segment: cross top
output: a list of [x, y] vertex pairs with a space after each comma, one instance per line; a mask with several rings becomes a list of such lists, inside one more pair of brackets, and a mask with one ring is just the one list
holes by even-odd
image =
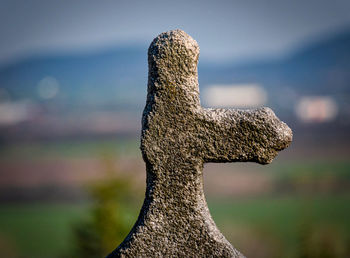
[[[181, 30], [175, 30], [160, 34], [159, 36], [154, 39], [150, 46], [148, 51], [149, 73], [149, 85], [148, 91], [150, 94], [154, 90], [168, 89], [169, 85], [176, 85], [188, 92], [189, 90], [197, 92], [198, 102], [199, 100], [199, 93], [197, 79], [197, 64], [199, 56], [199, 47], [196, 41], [183, 31]], [[190, 81], [195, 82], [197, 83], [191, 83]]]
[[142, 119], [141, 149], [147, 172], [147, 186], [145, 199], [138, 220], [125, 240], [109, 257], [117, 257], [121, 256], [134, 257], [144, 256], [149, 257], [179, 256], [196, 257], [243, 257], [223, 236], [212, 219], [204, 197], [202, 172], [204, 162], [225, 162], [250, 161], [262, 164], [270, 163], [280, 150], [287, 148], [292, 139], [292, 130], [277, 118], [271, 109], [263, 108], [252, 110], [218, 109], [204, 108], [200, 107], [197, 67], [199, 48], [198, 43], [182, 30], [174, 30], [161, 34], [153, 40], [148, 51], [149, 74], [147, 100]]

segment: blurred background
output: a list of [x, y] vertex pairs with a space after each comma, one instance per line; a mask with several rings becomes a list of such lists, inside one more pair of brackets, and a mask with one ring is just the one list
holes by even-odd
[[265, 166], [247, 163], [225, 164], [206, 164], [204, 174], [205, 191], [210, 210], [218, 226], [230, 242], [248, 257], [350, 257], [350, 12], [350, 2], [346, 0], [246, 1], [82, 1], [0, 0], [0, 257], [102, 257], [114, 249], [128, 233], [136, 219], [143, 200], [145, 188], [145, 168], [139, 148], [142, 109], [145, 104], [147, 80], [147, 47], [156, 35], [164, 31], [179, 28], [191, 35], [200, 44], [199, 79], [202, 105], [208, 107], [224, 107], [247, 108], [268, 106], [294, 130], [293, 144], [286, 150], [282, 151], [272, 164]]

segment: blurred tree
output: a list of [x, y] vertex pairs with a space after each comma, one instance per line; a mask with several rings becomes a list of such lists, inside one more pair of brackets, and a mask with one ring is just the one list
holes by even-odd
[[109, 253], [116, 248], [119, 243], [123, 240], [129, 231], [131, 226], [128, 220], [128, 212], [126, 207], [131, 196], [130, 183], [128, 179], [116, 175], [112, 160], [107, 157], [103, 159], [106, 176], [103, 180], [93, 183], [88, 186], [88, 192], [92, 201], [92, 206], [89, 212], [88, 218], [79, 222], [73, 226], [74, 244], [74, 257], [83, 257], [85, 258], [104, 257]]

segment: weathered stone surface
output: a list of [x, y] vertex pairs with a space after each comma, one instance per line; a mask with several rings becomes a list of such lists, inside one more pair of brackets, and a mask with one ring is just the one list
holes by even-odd
[[181, 30], [174, 30], [161, 34], [153, 40], [148, 51], [149, 72], [147, 101], [142, 118], [142, 127], [141, 148], [147, 171], [147, 188], [144, 203], [137, 221], [129, 234], [123, 242], [109, 257], [244, 257], [225, 238], [217, 228], [209, 212], [204, 195], [202, 171], [204, 162], [226, 162], [249, 161], [266, 164], [272, 161], [279, 151], [287, 147], [292, 139], [292, 131], [285, 123], [281, 122], [269, 108], [262, 108], [248, 111], [228, 109], [204, 109], [200, 105], [197, 70], [199, 51], [198, 43]]

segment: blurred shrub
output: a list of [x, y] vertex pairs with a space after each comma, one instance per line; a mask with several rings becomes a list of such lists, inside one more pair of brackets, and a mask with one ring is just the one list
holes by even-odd
[[103, 180], [93, 183], [88, 186], [88, 192], [92, 201], [92, 205], [87, 218], [73, 225], [74, 244], [73, 257], [81, 257], [88, 258], [99, 257], [104, 257], [116, 248], [127, 235], [131, 228], [128, 209], [127, 207], [130, 202], [131, 196], [130, 181], [124, 177], [117, 176], [113, 169], [111, 159], [106, 158], [103, 160], [106, 170], [106, 176]]

